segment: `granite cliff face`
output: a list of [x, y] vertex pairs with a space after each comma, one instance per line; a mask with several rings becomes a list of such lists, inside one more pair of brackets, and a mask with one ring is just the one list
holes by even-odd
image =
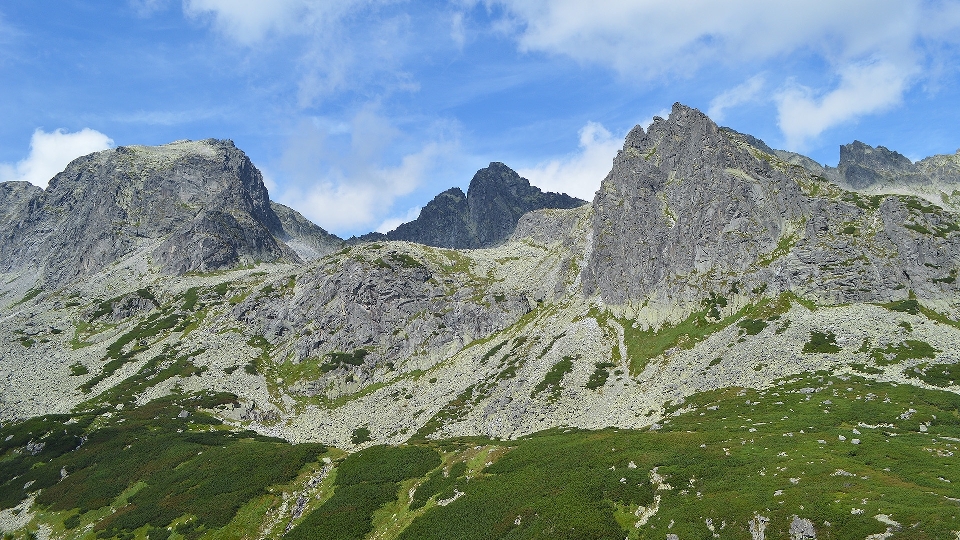
[[[715, 290], [734, 290], [747, 297], [754, 290], [797, 293], [831, 303], [874, 301], [885, 302], [905, 298], [909, 290], [929, 298], [955, 297], [957, 291], [950, 277], [960, 259], [960, 243], [954, 215], [921, 199], [878, 195], [865, 197], [838, 189], [825, 179], [762, 149], [754, 140], [720, 128], [700, 112], [677, 104], [668, 119], [657, 118], [646, 132], [638, 126], [630, 134], [595, 199], [592, 258], [584, 273], [585, 293], [597, 292], [606, 303], [654, 310], [677, 305], [696, 306]], [[846, 171], [871, 170], [898, 178], [917, 170], [907, 159], [885, 150], [872, 151], [857, 143], [845, 147]], [[866, 164], [860, 169], [853, 168], [853, 162]]]
[[304, 218], [286, 208], [283, 221], [271, 205], [262, 177], [249, 158], [229, 141], [208, 140], [202, 141], [181, 141], [158, 147], [119, 147], [79, 158], [51, 180], [46, 190], [7, 183], [3, 184], [5, 218], [0, 226], [0, 258], [4, 272], [33, 268], [45, 282], [56, 284], [92, 274], [139, 251], [145, 251], [164, 274], [180, 274], [193, 271], [207, 271], [260, 261], [300, 261], [300, 256], [283, 241], [306, 238], [314, 257], [331, 250], [336, 241], [316, 226], [304, 227]]
[[425, 205], [417, 219], [399, 226], [394, 230], [376, 238], [391, 240], [403, 240], [432, 246], [459, 249], [471, 249], [494, 246], [506, 240], [514, 230], [521, 216], [528, 212], [547, 208], [567, 209], [585, 205], [585, 201], [563, 194], [542, 191], [502, 163], [494, 162], [487, 167], [478, 171], [471, 181], [466, 195], [458, 188], [452, 188], [442, 193]]

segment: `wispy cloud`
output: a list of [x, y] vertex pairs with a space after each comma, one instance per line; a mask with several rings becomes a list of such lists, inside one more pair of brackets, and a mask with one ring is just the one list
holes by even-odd
[[271, 34], [281, 34], [300, 33], [308, 31], [312, 25], [336, 19], [343, 10], [356, 2], [346, 1], [276, 0], [265, 1], [255, 0], [183, 0], [183, 10], [188, 16], [199, 19], [208, 19], [216, 29], [230, 39], [245, 45], [253, 45]]
[[[707, 67], [782, 62], [793, 55], [815, 58], [828, 67], [840, 83], [818, 89], [800, 79], [778, 94], [781, 126], [787, 139], [796, 145], [839, 123], [886, 110], [901, 101], [905, 92], [918, 82], [939, 54], [954, 54], [941, 45], [960, 42], [960, 9], [956, 2], [929, 2], [922, 0], [812, 0], [798, 3], [790, 0], [741, 0], [734, 2], [699, 0], [664, 2], [653, 0], [601, 0], [593, 3], [576, 0], [485, 0], [485, 5], [501, 7], [506, 14], [502, 27], [515, 35], [520, 50], [563, 55], [581, 61], [609, 66], [626, 77], [657, 81], [665, 77], [690, 77]], [[711, 105], [712, 115], [722, 117], [727, 109], [754, 100], [763, 89], [763, 80], [755, 78], [717, 97]]]
[[531, 183], [547, 191], [561, 192], [587, 200], [592, 200], [603, 179], [611, 169], [613, 160], [622, 144], [622, 137], [615, 137], [601, 124], [589, 121], [579, 132], [579, 150], [573, 154], [544, 162], [534, 167], [517, 170], [520, 175], [529, 179]]
[[373, 87], [382, 92], [418, 90], [419, 86], [403, 67], [411, 42], [419, 36], [418, 31], [411, 27], [409, 13], [387, 13], [386, 8], [395, 3], [391, 0], [274, 0], [267, 2], [256, 0], [183, 0], [184, 13], [195, 20], [204, 21], [230, 41], [255, 52], [264, 46], [268, 49], [285, 38], [295, 38], [294, 52], [297, 58], [297, 103], [300, 108], [309, 108], [340, 92], [361, 89], [368, 93]]
[[128, 4], [133, 11], [140, 17], [148, 17], [159, 11], [168, 8], [172, 0], [128, 0]]
[[112, 139], [97, 131], [87, 128], [77, 132], [70, 133], [60, 129], [48, 133], [38, 128], [32, 135], [29, 155], [15, 164], [0, 163], [0, 181], [26, 181], [45, 188], [51, 178], [64, 169], [73, 159], [90, 153], [110, 148], [113, 144]]
[[461, 12], [456, 12], [451, 17], [450, 36], [458, 48], [462, 49], [466, 40], [466, 35], [464, 25], [464, 14]]
[[839, 84], [833, 89], [819, 95], [812, 89], [798, 84], [788, 86], [779, 92], [776, 97], [780, 127], [786, 138], [787, 147], [796, 150], [802, 150], [807, 141], [829, 128], [867, 114], [885, 110], [900, 104], [904, 92], [912, 77], [912, 72], [889, 62], [878, 61], [857, 65], [848, 66], [841, 71]]
[[200, 108], [202, 109], [182, 110], [169, 110], [139, 111], [121, 114], [113, 116], [112, 120], [123, 123], [165, 126], [170, 126], [202, 121], [225, 115], [225, 109], [209, 108]]
[[406, 211], [404, 215], [397, 217], [392, 217], [385, 220], [376, 228], [376, 232], [385, 233], [389, 232], [395, 229], [400, 225], [414, 220], [418, 218], [422, 209], [420, 206], [414, 206]]
[[761, 75], [755, 75], [743, 83], [720, 94], [711, 101], [708, 112], [708, 116], [715, 121], [719, 122], [723, 120], [726, 110], [737, 106], [756, 101], [761, 95], [761, 93], [765, 86], [765, 78]]
[[434, 139], [398, 156], [392, 150], [403, 135], [389, 119], [380, 115], [374, 106], [367, 106], [350, 120], [348, 132], [344, 134], [336, 122], [332, 124], [333, 129], [326, 128], [330, 123], [306, 121], [301, 123], [292, 135], [279, 168], [284, 180], [279, 192], [278, 200], [295, 208], [312, 220], [327, 229], [340, 232], [371, 228], [379, 222], [383, 225], [383, 216], [390, 211], [395, 200], [419, 187], [438, 165], [458, 153], [458, 142], [442, 127], [436, 131]]
[[0, 12], [0, 63], [10, 58], [14, 57], [11, 47], [24, 33], [7, 21], [2, 12]]

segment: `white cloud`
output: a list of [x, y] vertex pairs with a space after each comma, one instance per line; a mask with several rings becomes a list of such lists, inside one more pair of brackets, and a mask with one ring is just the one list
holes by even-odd
[[389, 0], [183, 0], [183, 10], [188, 17], [207, 22], [219, 33], [231, 41], [254, 51], [263, 47], [269, 48], [280, 38], [296, 36], [298, 90], [297, 95], [299, 107], [308, 108], [324, 98], [344, 90], [374, 85], [389, 90], [415, 91], [419, 87], [401, 67], [403, 60], [410, 51], [410, 41], [420, 34], [410, 23], [411, 17], [406, 14], [386, 14], [382, 8], [396, 2]]
[[520, 30], [519, 43], [524, 50], [563, 54], [580, 60], [608, 64], [625, 73], [652, 76], [668, 73], [688, 73], [704, 64], [718, 62], [734, 64], [753, 59], [768, 59], [803, 48], [836, 58], [909, 47], [929, 13], [924, 10], [922, 0], [808, 0], [804, 2], [789, 0], [690, 0], [671, 2], [656, 0], [598, 0], [591, 2], [576, 0], [487, 0], [487, 4], [501, 4]]
[[48, 133], [38, 128], [32, 135], [29, 155], [15, 164], [0, 164], [0, 181], [26, 181], [45, 188], [51, 178], [61, 171], [75, 158], [94, 152], [110, 148], [113, 144], [112, 139], [97, 131], [87, 128], [77, 132], [69, 133], [61, 129]]
[[[795, 89], [780, 92], [781, 123], [786, 138], [797, 144], [839, 123], [884, 110], [900, 101], [906, 91], [922, 79], [926, 67], [936, 64], [936, 57], [956, 52], [944, 44], [960, 42], [960, 8], [955, 1], [937, 2], [922, 0], [736, 0], [682, 0], [671, 2], [652, 0], [483, 0], [488, 7], [501, 6], [506, 14], [501, 31], [515, 34], [520, 50], [562, 55], [581, 61], [609, 66], [627, 77], [651, 80], [692, 76], [706, 66], [785, 65], [787, 60], [797, 60], [796, 65], [821, 64], [840, 81], [834, 88], [809, 88], [794, 82]], [[710, 108], [722, 117], [725, 109], [753, 100], [762, 89], [761, 80], [754, 80], [716, 98]]]
[[561, 192], [587, 200], [592, 200], [603, 179], [611, 169], [613, 160], [622, 145], [622, 137], [614, 137], [601, 123], [589, 122], [579, 132], [579, 151], [574, 154], [542, 163], [532, 168], [521, 169], [517, 172], [545, 191]]
[[400, 225], [414, 220], [418, 218], [422, 209], [419, 205], [411, 208], [402, 216], [389, 218], [383, 221], [375, 230], [381, 233], [387, 233], [394, 230]]
[[776, 97], [780, 127], [786, 138], [787, 148], [802, 150], [805, 142], [831, 127], [854, 119], [862, 115], [888, 109], [900, 103], [912, 74], [900, 67], [887, 62], [875, 62], [847, 67], [841, 72], [838, 87], [818, 97], [812, 89], [797, 84], [781, 90]]
[[732, 108], [743, 104], [750, 103], [758, 99], [765, 85], [765, 78], [761, 75], [756, 75], [739, 85], [718, 95], [711, 101], [708, 112], [708, 116], [716, 122], [722, 121], [725, 115], [726, 109]]
[[159, 11], [164, 10], [168, 5], [170, 0], [128, 0], [128, 4], [139, 17], [148, 17]]
[[297, 0], [183, 0], [183, 10], [188, 16], [196, 18], [210, 17], [217, 30], [239, 43], [250, 45], [259, 41], [271, 33], [283, 34], [302, 31], [317, 17], [322, 17], [329, 13], [334, 14], [341, 5], [350, 2]]
[[458, 47], [458, 48], [462, 49], [465, 43], [466, 39], [464, 25], [464, 14], [461, 12], [457, 12], [452, 15], [451, 22], [451, 27], [450, 34], [451, 38]]
[[441, 128], [435, 139], [394, 159], [389, 158], [402, 134], [388, 119], [378, 115], [374, 107], [366, 107], [351, 120], [348, 134], [344, 135], [338, 123], [318, 122], [303, 122], [293, 135], [280, 167], [285, 177], [277, 200], [296, 209], [326, 229], [334, 231], [357, 231], [381, 221], [397, 198], [408, 194], [418, 187], [441, 162], [457, 152], [457, 142], [447, 137]]

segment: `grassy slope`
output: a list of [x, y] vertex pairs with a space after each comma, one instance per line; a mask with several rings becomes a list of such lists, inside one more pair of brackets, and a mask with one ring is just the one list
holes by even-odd
[[[551, 431], [509, 442], [470, 440], [436, 441], [393, 449], [375, 446], [336, 463], [332, 494], [312, 503], [287, 536], [296, 539], [332, 533], [341, 538], [661, 538], [669, 532], [686, 539], [709, 536], [708, 519], [723, 538], [750, 538], [748, 522], [757, 515], [770, 519], [766, 538], [785, 538], [794, 514], [815, 522], [819, 538], [862, 538], [888, 529], [875, 516], [883, 513], [902, 525], [891, 538], [952, 538], [960, 526], [960, 468], [955, 457], [960, 439], [960, 395], [856, 378], [841, 379], [824, 374], [806, 374], [764, 392], [730, 389], [695, 396], [655, 431]], [[67, 537], [144, 537], [160, 537], [173, 522], [173, 538], [215, 538], [241, 508], [276, 508], [279, 492], [293, 492], [301, 465], [316, 471], [319, 448], [206, 431], [213, 427], [187, 398], [178, 398], [119, 413], [107, 422], [102, 417], [48, 418], [2, 428], [4, 456], [0, 460], [7, 508], [23, 494], [24, 479], [37, 477], [36, 485], [47, 485], [38, 498], [40, 512], [29, 530], [44, 521]], [[106, 484], [81, 481], [92, 459], [113, 474]], [[658, 511], [638, 529], [634, 511], [653, 504], [658, 495]], [[50, 442], [43, 452], [30, 457], [25, 444], [42, 439]], [[80, 507], [87, 511], [69, 532], [63, 525]], [[289, 467], [262, 467], [264, 460], [279, 459]], [[656, 468], [666, 485], [653, 485], [650, 471]], [[224, 492], [222, 503], [196, 493]], [[89, 437], [79, 450], [70, 450], [83, 432]], [[147, 505], [164, 509], [162, 515], [146, 515]], [[284, 527], [267, 530], [267, 537], [281, 537]], [[155, 459], [166, 462], [164, 475], [156, 472]], [[191, 410], [192, 417], [174, 420], [180, 410]], [[137, 489], [126, 499], [117, 499], [131, 486]], [[67, 429], [68, 442], [52, 436]], [[256, 522], [256, 516], [237, 514], [248, 523]], [[71, 475], [59, 481], [61, 466]], [[46, 479], [47, 469], [58, 473]]]

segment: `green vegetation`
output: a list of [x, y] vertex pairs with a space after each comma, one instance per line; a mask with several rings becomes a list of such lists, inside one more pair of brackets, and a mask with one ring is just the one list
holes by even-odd
[[883, 306], [892, 311], [901, 312], [917, 315], [920, 311], [921, 307], [915, 297], [906, 299], [886, 304]]
[[[112, 312], [116, 306], [125, 300], [125, 305], [129, 307], [135, 298], [127, 294], [125, 294], [105, 300], [99, 302], [96, 309], [90, 313], [88, 320], [92, 322]], [[155, 306], [160, 306], [160, 303], [152, 293], [149, 288], [141, 288], [136, 291], [136, 297], [148, 300]]]
[[229, 282], [224, 282], [217, 284], [214, 288], [214, 292], [218, 295], [222, 297], [226, 296], [227, 292], [229, 291], [231, 286]]
[[199, 349], [183, 355], [176, 347], [166, 345], [160, 353], [147, 361], [133, 376], [129, 377], [96, 397], [81, 405], [79, 409], [95, 409], [105, 405], [112, 404], [135, 405], [138, 397], [149, 388], [175, 377], [187, 377], [201, 375], [208, 367], [197, 367], [190, 359], [204, 353], [206, 349]]
[[183, 294], [183, 298], [182, 311], [192, 311], [196, 306], [199, 298], [198, 293], [197, 287], [191, 287]]
[[907, 376], [919, 379], [926, 383], [934, 386], [943, 387], [956, 385], [960, 379], [960, 364], [933, 364], [918, 366], [912, 370], [906, 372]]
[[[306, 464], [313, 462], [326, 448], [314, 444], [292, 445], [249, 432], [234, 432], [216, 429], [220, 422], [202, 410], [230, 404], [237, 398], [230, 394], [172, 395], [141, 406], [106, 415], [104, 408], [68, 415], [47, 416], [0, 427], [0, 508], [11, 508], [33, 492], [40, 507], [53, 512], [69, 512], [63, 523], [66, 529], [75, 528], [92, 513], [99, 516], [93, 529], [98, 538], [125, 537], [144, 527], [163, 528], [186, 516], [193, 516], [194, 534], [185, 536], [192, 539], [207, 531], [225, 526], [246, 502], [265, 493], [269, 486], [290, 482]], [[93, 511], [115, 505], [123, 493], [125, 500], [111, 512]], [[31, 444], [40, 451], [23, 452], [24, 447]]]
[[836, 335], [830, 331], [823, 332], [817, 331], [811, 331], [809, 340], [802, 348], [802, 353], [826, 353], [830, 354], [840, 352], [841, 348], [836, 342]]
[[484, 354], [480, 359], [480, 363], [485, 363], [491, 359], [495, 355], [507, 344], [509, 340], [504, 340], [493, 347]]
[[564, 337], [565, 333], [561, 333], [561, 334], [554, 337], [551, 340], [542, 350], [536, 358], [541, 359], [551, 350], [558, 340]]
[[556, 363], [547, 373], [542, 381], [536, 385], [531, 393], [531, 397], [535, 397], [539, 394], [549, 390], [550, 392], [549, 400], [553, 401], [559, 397], [562, 387], [562, 381], [565, 375], [571, 372], [573, 368], [573, 361], [576, 357], [568, 356], [564, 356], [561, 360]]
[[424, 269], [424, 265], [409, 255], [402, 253], [391, 253], [389, 257], [403, 268]]
[[872, 367], [865, 364], [859, 363], [853, 363], [849, 365], [857, 371], [863, 373], [876, 375], [884, 373], [884, 370]]
[[942, 238], [946, 238], [950, 232], [955, 232], [960, 231], [960, 224], [953, 221], [945, 221], [947, 222], [942, 222], [934, 228], [934, 236]]
[[417, 486], [409, 506], [412, 511], [423, 507], [431, 498], [444, 499], [452, 497], [457, 489], [466, 481], [467, 464], [463, 462], [456, 462], [449, 470], [441, 468], [436, 470], [428, 476], [427, 480]]
[[608, 379], [610, 374], [610, 369], [616, 367], [616, 364], [611, 362], [598, 362], [594, 364], [595, 368], [585, 385], [585, 388], [595, 390], [603, 387]]
[[[882, 513], [911, 528], [912, 538], [951, 538], [960, 509], [943, 498], [957, 498], [960, 469], [949, 458], [955, 443], [942, 439], [931, 443], [931, 438], [960, 436], [959, 397], [951, 393], [926, 391], [853, 378], [842, 380], [817, 373], [782, 381], [766, 392], [730, 389], [698, 395], [683, 405], [694, 410], [671, 420], [654, 434], [611, 429], [591, 432], [553, 430], [509, 443], [512, 449], [474, 479], [454, 484], [465, 495], [448, 505], [429, 507], [400, 534], [402, 539], [589, 538], [664, 538], [668, 532], [683, 538], [711, 538], [705, 519], [727, 524], [723, 533], [733, 538], [750, 538], [749, 521], [759, 514], [770, 520], [767, 532], [787, 530], [795, 514], [815, 522], [818, 537], [861, 538], [887, 530], [874, 516]], [[654, 467], [670, 487], [655, 491], [662, 497], [658, 510], [641, 530], [634, 527], [634, 510], [651, 504], [654, 490], [647, 475]], [[435, 472], [426, 482], [448, 486], [452, 483]], [[927, 434], [917, 430], [921, 422], [932, 422]], [[914, 412], [908, 421], [901, 417], [909, 407]]]
[[[749, 523], [757, 514], [768, 520], [769, 537], [783, 537], [795, 515], [813, 521], [819, 538], [863, 538], [887, 530], [874, 516], [883, 514], [904, 525], [892, 538], [953, 538], [960, 515], [960, 469], [954, 458], [960, 436], [960, 395], [819, 372], [786, 378], [761, 391], [731, 388], [698, 394], [675, 406], [656, 431], [555, 429], [503, 443], [471, 438], [420, 442], [402, 447], [375, 446], [339, 460], [318, 493], [309, 491], [307, 512], [284, 537], [291, 540], [367, 538], [492, 540], [502, 538], [664, 538], [669, 533], [684, 538], [711, 538], [708, 518], [726, 538], [750, 538]], [[37, 418], [0, 427], [0, 507], [8, 508], [35, 492], [38, 519], [17, 537], [45, 522], [56, 531], [92, 529], [88, 538], [239, 538], [267, 519], [267, 512], [300, 490], [320, 466], [316, 461], [324, 449], [316, 445], [292, 445], [248, 432], [231, 433], [203, 410], [230, 404], [233, 395], [173, 396], [141, 406]], [[917, 365], [916, 377], [958, 376], [957, 365]], [[225, 532], [243, 512], [251, 512], [248, 529]], [[642, 527], [636, 527], [637, 511], [655, 506], [656, 510]], [[259, 534], [277, 539], [287, 522], [283, 520]]]
[[309, 514], [294, 528], [283, 537], [287, 540], [312, 540], [316, 539], [333, 540], [362, 539], [373, 529], [372, 514], [383, 505], [397, 498], [399, 483], [407, 479], [419, 477], [440, 465], [440, 457], [435, 450], [424, 447], [398, 447], [376, 446], [351, 455], [344, 460], [337, 469], [334, 495], [321, 506]]
[[766, 321], [759, 319], [751, 319], [747, 318], [738, 322], [737, 325], [742, 328], [744, 333], [748, 335], [757, 335], [768, 325]]
[[920, 224], [914, 223], [905, 223], [904, 226], [906, 228], [914, 231], [921, 234], [928, 235], [932, 234], [930, 230]]
[[24, 297], [12, 305], [16, 306], [27, 302], [35, 298], [44, 291], [42, 288], [37, 287], [32, 289], [28, 290]]
[[359, 427], [354, 429], [351, 436], [351, 440], [352, 444], [357, 445], [370, 441], [370, 430], [366, 427]]
[[864, 195], [854, 192], [844, 191], [841, 196], [841, 200], [854, 204], [862, 210], [871, 211], [877, 210], [888, 195]]
[[[179, 315], [175, 314], [164, 316], [159, 313], [155, 313], [138, 324], [131, 330], [123, 334], [107, 347], [107, 355], [105, 359], [109, 359], [100, 373], [80, 386], [81, 391], [88, 393], [99, 383], [112, 375], [125, 364], [132, 361], [136, 355], [148, 349], [150, 339], [156, 337], [162, 332], [167, 331], [175, 327], [179, 321]], [[130, 343], [134, 343], [133, 347], [124, 352], [125, 347]]]
[[757, 264], [763, 267], [768, 266], [777, 260], [787, 255], [795, 245], [798, 239], [797, 234], [790, 234], [779, 239], [777, 247], [770, 253], [759, 258]]
[[897, 364], [909, 359], [934, 358], [940, 351], [924, 341], [918, 340], [908, 339], [903, 342], [898, 344], [890, 344], [883, 348], [876, 348], [871, 351], [871, 357], [877, 365], [886, 365]]
[[70, 370], [70, 374], [73, 376], [80, 376], [85, 375], [89, 373], [89, 369], [81, 362], [77, 361], [69, 366]]
[[261, 335], [255, 335], [248, 338], [247, 345], [251, 347], [260, 349], [260, 353], [257, 357], [253, 358], [244, 365], [244, 371], [251, 375], [258, 375], [262, 367], [265, 366], [270, 359], [270, 343]]
[[956, 281], [957, 273], [957, 269], [951, 269], [946, 277], [939, 278], [935, 278], [931, 281], [934, 283], [939, 283], [952, 284]]
[[324, 373], [329, 372], [341, 367], [350, 366], [361, 366], [364, 362], [364, 358], [370, 353], [365, 349], [355, 349], [352, 353], [340, 352], [332, 352], [327, 355], [329, 359], [327, 362], [320, 366], [320, 370]]
[[[792, 302], [800, 300], [795, 295], [784, 293], [775, 298], [765, 298], [755, 305], [745, 307], [736, 313], [721, 319], [720, 308], [727, 306], [727, 299], [714, 294], [703, 301], [701, 310], [690, 314], [686, 319], [675, 325], [666, 324], [658, 329], [638, 330], [631, 321], [620, 320], [624, 330], [624, 338], [630, 363], [630, 372], [634, 375], [640, 374], [650, 361], [673, 347], [689, 349], [710, 335], [727, 327], [747, 315], [758, 321], [773, 321], [789, 310]], [[757, 322], [746, 323], [752, 330], [760, 326]]]

